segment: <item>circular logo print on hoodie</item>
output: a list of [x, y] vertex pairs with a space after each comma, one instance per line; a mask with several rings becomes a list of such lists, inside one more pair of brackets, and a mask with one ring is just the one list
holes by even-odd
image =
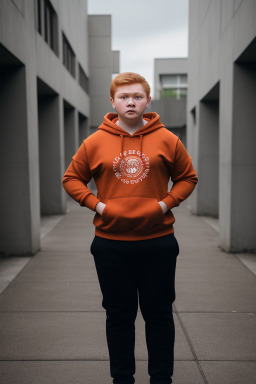
[[113, 163], [113, 170], [117, 178], [122, 182], [126, 184], [135, 184], [143, 181], [147, 176], [150, 170], [149, 158], [144, 154], [141, 155], [140, 151], [134, 150], [130, 150], [128, 151], [124, 151], [120, 156], [116, 157]]

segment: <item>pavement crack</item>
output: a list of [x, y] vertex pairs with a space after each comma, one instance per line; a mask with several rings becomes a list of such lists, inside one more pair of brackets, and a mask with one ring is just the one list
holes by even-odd
[[201, 366], [195, 350], [193, 346], [192, 342], [189, 336], [186, 328], [183, 322], [177, 309], [173, 303], [173, 306], [175, 310], [176, 316], [177, 316], [186, 339], [188, 343], [194, 358], [194, 360], [196, 363], [198, 367], [200, 373], [202, 377], [205, 384], [209, 384], [207, 380], [203, 370]]

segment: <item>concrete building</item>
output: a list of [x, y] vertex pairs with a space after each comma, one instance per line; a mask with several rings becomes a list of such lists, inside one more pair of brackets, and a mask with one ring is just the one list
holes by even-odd
[[[62, 178], [65, 170], [81, 142], [94, 130], [89, 127], [96, 125], [95, 99], [101, 114], [105, 109], [104, 98], [112, 78], [113, 58], [115, 59], [115, 72], [119, 71], [118, 54], [111, 51], [111, 16], [100, 16], [101, 23], [93, 16], [87, 16], [87, 0], [68, 1], [58, 0], [35, 0], [31, 1], [13, 0], [0, 0], [0, 123], [1, 127], [0, 150], [1, 184], [0, 194], [1, 208], [0, 231], [0, 254], [34, 254], [40, 247], [40, 218], [44, 215], [62, 214], [66, 212], [66, 194], [62, 187]], [[100, 80], [104, 87], [95, 86], [95, 82]], [[104, 64], [96, 69], [96, 62]], [[108, 44], [97, 43], [106, 39]], [[98, 34], [100, 38], [93, 38]]]
[[178, 136], [185, 145], [186, 143], [186, 106], [187, 84], [187, 58], [158, 58], [154, 60], [154, 98], [151, 102], [150, 109], [157, 112], [160, 116], [162, 121], [166, 127]]
[[179, 100], [187, 95], [187, 74], [188, 68], [187, 66], [188, 62], [187, 58], [156, 58], [154, 61], [154, 99], [157, 100], [171, 98]]
[[112, 79], [112, 75], [119, 73], [119, 51], [111, 51], [111, 16], [105, 15], [89, 15], [89, 53], [90, 75], [90, 92], [91, 114], [90, 124], [93, 131], [95, 131], [102, 121], [103, 116], [107, 113], [111, 111], [112, 107], [110, 101], [110, 83]]
[[256, 4], [254, 0], [227, 1], [221, 0], [215, 1], [192, 0], [190, 4], [189, 17], [189, 55], [188, 74], [189, 80], [187, 118], [187, 131], [188, 149], [191, 154], [198, 173], [199, 181], [198, 185], [190, 200], [192, 210], [195, 214], [212, 216], [219, 219], [220, 245], [224, 250], [234, 252], [256, 252], [256, 233], [255, 228], [256, 206], [255, 200], [256, 180], [255, 176], [256, 168], [255, 144], [256, 140], [256, 27]]

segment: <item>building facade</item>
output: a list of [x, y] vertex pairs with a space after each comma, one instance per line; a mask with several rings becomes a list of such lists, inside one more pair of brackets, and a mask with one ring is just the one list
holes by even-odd
[[199, 181], [198, 185], [190, 200], [192, 210], [195, 214], [213, 216], [219, 219], [220, 246], [225, 250], [232, 252], [256, 252], [255, 221], [256, 207], [255, 200], [256, 180], [254, 176], [256, 171], [256, 159], [254, 146], [256, 142], [256, 39], [256, 2], [252, 0], [229, 1], [219, 0], [210, 1], [194, 0], [190, 2], [189, 19], [189, 53], [188, 74], [189, 80], [187, 118], [187, 136], [188, 148], [191, 154], [198, 173]]
[[90, 76], [90, 92], [91, 114], [90, 126], [94, 132], [102, 122], [103, 116], [110, 111], [111, 106], [110, 99], [110, 83], [112, 79], [112, 75], [119, 73], [119, 51], [111, 51], [111, 16], [107, 15], [89, 15], [89, 54]]
[[150, 109], [157, 112], [160, 116], [162, 121], [165, 126], [179, 137], [184, 144], [186, 144], [186, 106], [187, 84], [187, 58], [158, 58], [154, 60], [154, 98], [151, 102]]
[[[111, 16], [101, 16], [102, 26], [100, 31], [101, 39], [105, 38], [104, 34], [106, 29], [108, 43], [102, 51], [92, 39], [98, 33], [99, 23], [94, 20], [94, 16], [88, 16], [86, 0], [67, 1], [57, 0], [0, 0], [0, 124], [1, 128], [0, 151], [1, 183], [0, 254], [34, 254], [40, 247], [40, 216], [66, 213], [66, 194], [62, 187], [62, 178], [65, 170], [82, 141], [92, 132], [96, 119], [95, 104], [97, 99], [99, 112], [104, 111], [104, 96], [109, 97], [107, 90], [112, 78], [113, 58], [116, 73], [119, 69], [119, 55], [111, 51]], [[100, 73], [102, 88], [94, 88], [96, 74], [95, 60], [106, 63], [106, 56], [110, 64], [104, 67]]]

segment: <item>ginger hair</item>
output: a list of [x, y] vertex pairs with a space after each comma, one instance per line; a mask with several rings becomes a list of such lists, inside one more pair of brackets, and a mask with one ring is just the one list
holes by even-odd
[[113, 100], [116, 90], [116, 88], [119, 86], [132, 84], [136, 84], [137, 83], [142, 85], [148, 98], [150, 95], [150, 87], [148, 83], [144, 77], [136, 73], [130, 72], [123, 72], [125, 73], [118, 74], [112, 81], [110, 87], [110, 95]]

